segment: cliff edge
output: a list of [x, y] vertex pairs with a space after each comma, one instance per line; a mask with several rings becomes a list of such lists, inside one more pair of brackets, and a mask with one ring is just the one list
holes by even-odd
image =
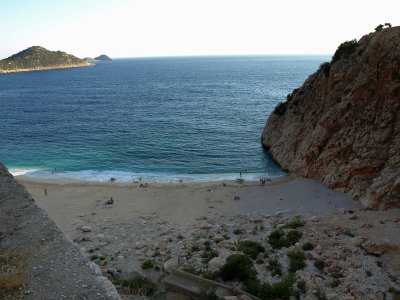
[[101, 273], [96, 265], [83, 256], [80, 252], [77, 245], [72, 243], [58, 228], [55, 224], [42, 209], [38, 207], [23, 185], [17, 183], [5, 167], [0, 162], [0, 299], [97, 299], [120, 299], [114, 286]]
[[268, 119], [262, 134], [262, 145], [267, 148], [274, 159], [280, 163], [282, 167], [295, 175], [318, 179], [331, 188], [348, 193], [359, 199], [363, 205], [378, 209], [385, 209], [400, 207], [400, 26], [378, 30], [362, 37], [359, 41], [353, 40], [341, 44], [335, 53], [330, 63], [322, 64], [318, 71], [310, 76], [299, 89], [288, 95], [287, 101], [278, 105]]

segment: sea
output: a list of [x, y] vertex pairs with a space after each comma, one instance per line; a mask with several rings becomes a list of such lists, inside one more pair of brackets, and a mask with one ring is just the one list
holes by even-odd
[[0, 74], [0, 159], [10, 170], [12, 174], [44, 179], [61, 179], [106, 182], [113, 177], [118, 182], [144, 181], [149, 182], [192, 182], [233, 180], [241, 176], [246, 180], [257, 180], [262, 177], [273, 178], [287, 175], [261, 145], [261, 133], [268, 117], [278, 103], [282, 101], [324, 62], [331, 59], [327, 56], [211, 56], [207, 57], [175, 57], [118, 59], [108, 62], [100, 62], [91, 67], [7, 74]]

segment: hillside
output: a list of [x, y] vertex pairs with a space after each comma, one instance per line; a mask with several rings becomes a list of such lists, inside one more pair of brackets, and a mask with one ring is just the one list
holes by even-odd
[[70, 54], [60, 51], [51, 51], [39, 46], [33, 46], [0, 61], [0, 73], [5, 73], [18, 72], [42, 70], [78, 67], [90, 66], [93, 65]]
[[318, 179], [329, 187], [349, 193], [366, 206], [381, 209], [400, 207], [400, 27], [382, 29], [364, 36], [359, 41], [353, 40], [341, 44], [334, 55], [331, 62], [322, 64], [318, 71], [310, 76], [302, 86], [287, 96], [287, 101], [279, 104], [269, 117], [262, 134], [262, 144], [281, 165], [294, 175]]

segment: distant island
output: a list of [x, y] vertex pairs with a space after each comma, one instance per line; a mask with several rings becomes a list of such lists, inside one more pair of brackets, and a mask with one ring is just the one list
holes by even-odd
[[26, 72], [33, 71], [57, 69], [93, 66], [93, 64], [67, 53], [60, 51], [51, 51], [39, 46], [32, 46], [7, 58], [0, 61], [0, 73]]
[[91, 63], [98, 61], [112, 61], [112, 59], [108, 56], [104, 54], [101, 55], [94, 58], [89, 57], [85, 57], [83, 60], [86, 62]]
[[97, 57], [94, 58], [95, 62], [96, 60], [99, 61], [110, 61], [112, 60], [109, 56], [102, 54], [104, 55], [101, 55]]

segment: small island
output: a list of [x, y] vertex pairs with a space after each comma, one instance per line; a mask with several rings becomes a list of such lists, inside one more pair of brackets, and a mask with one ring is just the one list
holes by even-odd
[[47, 70], [69, 68], [93, 66], [93, 63], [85, 61], [73, 55], [60, 51], [51, 51], [39, 46], [32, 46], [20, 52], [0, 61], [0, 73], [28, 72], [31, 71]]
[[108, 56], [103, 54], [99, 56], [94, 58], [93, 60], [98, 61], [109, 61], [113, 60]]

